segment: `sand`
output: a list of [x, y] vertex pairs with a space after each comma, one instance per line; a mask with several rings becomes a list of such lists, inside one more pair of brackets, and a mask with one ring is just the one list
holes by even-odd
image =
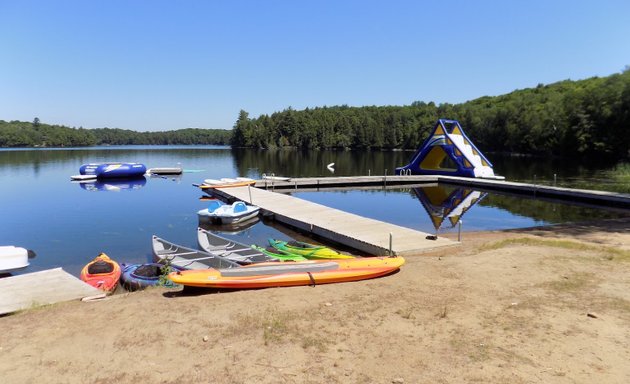
[[615, 220], [603, 222], [500, 232], [464, 233], [462, 246], [410, 257], [399, 273], [370, 281], [316, 286], [216, 293], [170, 290], [159, 288], [114, 296], [99, 302], [70, 302], [21, 312], [0, 318], [0, 378], [5, 383], [338, 383], [630, 383], [630, 220]]

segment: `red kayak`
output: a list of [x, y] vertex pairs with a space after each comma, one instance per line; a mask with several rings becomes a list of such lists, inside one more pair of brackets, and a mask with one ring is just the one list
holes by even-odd
[[109, 293], [115, 289], [121, 276], [121, 270], [119, 264], [115, 261], [109, 258], [105, 253], [102, 253], [83, 268], [80, 275], [81, 280], [94, 287]]

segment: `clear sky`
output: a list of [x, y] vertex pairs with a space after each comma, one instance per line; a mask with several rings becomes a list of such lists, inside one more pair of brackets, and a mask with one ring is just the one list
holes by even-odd
[[630, 62], [630, 0], [467, 0], [403, 1], [285, 0], [231, 1], [85, 0], [0, 0], [0, 120], [32, 121], [36, 116], [44, 123], [88, 128], [113, 127], [143, 131], [168, 130], [190, 127], [211, 128], [232, 128], [242, 108], [255, 117], [284, 109], [339, 105], [408, 105], [415, 101], [459, 103], [487, 95], [497, 95], [566, 79], [576, 80], [621, 72]]

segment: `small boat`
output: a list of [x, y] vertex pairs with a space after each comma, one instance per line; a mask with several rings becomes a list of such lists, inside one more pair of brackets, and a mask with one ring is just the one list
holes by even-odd
[[146, 173], [148, 174], [159, 175], [178, 175], [183, 173], [183, 169], [180, 165], [179, 167], [156, 167], [147, 169]]
[[92, 181], [97, 179], [96, 175], [95, 174], [85, 175], [80, 174], [78, 175], [73, 175], [71, 176], [71, 180], [76, 181], [80, 181], [78, 182], [85, 181]]
[[104, 253], [101, 253], [85, 266], [80, 273], [80, 279], [88, 284], [106, 292], [112, 292], [116, 287], [121, 275], [121, 270], [119, 264], [115, 261], [111, 259]]
[[170, 288], [175, 286], [171, 280], [166, 278], [169, 273], [178, 270], [183, 270], [183, 269], [173, 266], [157, 263], [133, 264], [125, 264], [121, 264], [122, 272], [120, 280], [123, 287], [129, 291], [141, 290], [151, 286], [162, 286]]
[[215, 200], [210, 202], [208, 207], [197, 212], [200, 220], [208, 220], [217, 224], [233, 224], [248, 220], [258, 215], [260, 208], [252, 205], [248, 205], [241, 201], [234, 202], [233, 204], [229, 205], [223, 203], [219, 200]]
[[146, 172], [146, 165], [139, 163], [131, 163], [114, 162], [110, 163], [91, 163], [82, 165], [79, 170], [81, 175], [93, 175], [100, 179], [103, 178], [130, 178], [143, 176]]
[[198, 243], [201, 249], [210, 254], [215, 254], [227, 259], [243, 265], [255, 263], [274, 261], [279, 261], [279, 258], [271, 257], [264, 253], [254, 249], [250, 246], [234, 241], [225, 238], [210, 232], [202, 228], [198, 228]]
[[203, 190], [205, 189], [224, 188], [254, 185], [256, 182], [254, 179], [242, 177], [235, 178], [231, 178], [211, 179], [205, 179], [201, 185], [198, 186]]
[[191, 270], [171, 273], [167, 276], [175, 283], [186, 286], [228, 289], [245, 289], [289, 286], [312, 285], [355, 281], [373, 278], [390, 274], [398, 270], [405, 260], [401, 257], [367, 257], [347, 260], [313, 260], [304, 262], [286, 263], [268, 263], [256, 264], [230, 269], [219, 269]]
[[278, 181], [289, 181], [290, 179], [290, 177], [286, 177], [271, 175], [262, 174], [262, 178], [263, 180]]
[[301, 255], [308, 259], [351, 259], [355, 257], [343, 254], [337, 251], [327, 247], [293, 240], [288, 242], [274, 239], [268, 239], [269, 243], [272, 247], [285, 252]]
[[27, 249], [21, 247], [9, 246], [0, 246], [0, 273], [9, 273], [19, 269], [26, 268], [29, 264], [28, 259], [29, 253]]
[[212, 254], [199, 250], [197, 250], [172, 243], [153, 235], [152, 238], [152, 247], [154, 259], [157, 262], [169, 265], [183, 269], [202, 269], [215, 268], [219, 269], [230, 268], [235, 268], [241, 266], [236, 262], [228, 259], [217, 254]]
[[301, 255], [288, 253], [288, 252], [281, 251], [277, 249], [270, 246], [266, 247], [261, 247], [257, 245], [252, 245], [251, 247], [256, 250], [269, 256], [280, 261], [304, 261], [309, 260]]

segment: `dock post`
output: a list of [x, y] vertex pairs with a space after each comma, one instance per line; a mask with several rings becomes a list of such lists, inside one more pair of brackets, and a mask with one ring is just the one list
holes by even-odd
[[393, 255], [392, 246], [393, 240], [393, 236], [391, 232], [389, 234], [389, 256], [391, 256]]
[[463, 222], [464, 221], [460, 220], [458, 222], [458, 242], [461, 242], [461, 231]]
[[249, 202], [252, 206], [253, 205], [251, 191], [251, 185], [252, 184], [248, 185], [249, 198]]

